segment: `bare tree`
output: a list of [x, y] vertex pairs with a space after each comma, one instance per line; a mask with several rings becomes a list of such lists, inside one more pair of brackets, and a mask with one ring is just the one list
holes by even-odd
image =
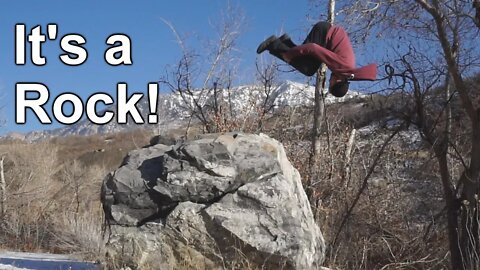
[[475, 10], [475, 17], [473, 19], [478, 28], [480, 28], [480, 1], [478, 0], [473, 0], [473, 7]]
[[[217, 37], [204, 46], [206, 52], [197, 52], [189, 47], [185, 37], [180, 35], [172, 24], [165, 20], [164, 21], [170, 28], [174, 34], [181, 51], [181, 56], [179, 61], [174, 67], [167, 69], [160, 82], [166, 85], [174, 93], [179, 95], [183, 102], [184, 109], [187, 110], [191, 117], [195, 118], [201, 122], [207, 132], [214, 132], [216, 129], [212, 118], [218, 117], [219, 109], [218, 96], [221, 90], [217, 87], [232, 79], [228, 74], [232, 74], [230, 71], [234, 68], [236, 59], [233, 55], [236, 51], [236, 43], [240, 34], [244, 21], [243, 13], [239, 9], [229, 5], [226, 10], [225, 14], [219, 17], [219, 22], [213, 24]], [[214, 91], [213, 105], [206, 105], [211, 97], [211, 91]], [[212, 108], [214, 111], [212, 115]]]
[[278, 72], [279, 65], [275, 61], [264, 64], [260, 64], [257, 59], [256, 66], [256, 76], [261, 88], [261, 91], [264, 97], [263, 98], [260, 105], [260, 114], [258, 124], [258, 130], [261, 131], [263, 127], [264, 121], [265, 116], [274, 109], [274, 97], [272, 96], [273, 92], [277, 86]]
[[[355, 41], [364, 41], [371, 36], [387, 38], [395, 46], [394, 50], [400, 57], [392, 64], [397, 72], [390, 70], [387, 75], [413, 100], [403, 108], [411, 111], [403, 114], [410, 117], [409, 121], [417, 127], [424, 141], [430, 145], [438, 166], [438, 174], [443, 190], [448, 227], [448, 236], [452, 269], [480, 269], [480, 250], [478, 200], [478, 194], [480, 190], [480, 113], [479, 102], [475, 103], [477, 90], [467, 83], [467, 78], [480, 68], [478, 42], [478, 1], [470, 1], [448, 0], [418, 0], [402, 1], [390, 0], [368, 1], [352, 0], [344, 1], [338, 12], [345, 26], [349, 27]], [[453, 127], [451, 110], [459, 112], [463, 117], [462, 125], [456, 124], [469, 138], [468, 148], [462, 152], [452, 137], [456, 132]], [[451, 164], [456, 164], [462, 168], [461, 173], [455, 175]], [[434, 98], [439, 91], [444, 93]]]
[[[321, 129], [322, 123], [325, 118], [325, 86], [327, 70], [327, 67], [323, 62], [316, 76], [315, 88], [314, 105], [313, 116], [314, 114], [313, 125], [313, 129], [311, 143], [311, 151], [309, 157], [309, 166], [312, 170], [309, 175], [307, 182], [307, 186], [306, 193], [309, 198], [310, 202], [313, 202], [313, 190], [312, 192], [313, 175], [318, 175], [314, 170], [317, 166], [316, 167], [318, 157], [320, 153], [321, 133]], [[328, 16], [327, 21], [333, 24], [335, 17], [335, 8], [336, 0], [328, 0]]]
[[1, 156], [0, 161], [0, 216], [3, 220], [5, 214], [5, 210], [7, 198], [5, 197], [7, 196], [6, 191], [6, 183], [4, 171], [4, 161], [5, 157], [3, 156]]

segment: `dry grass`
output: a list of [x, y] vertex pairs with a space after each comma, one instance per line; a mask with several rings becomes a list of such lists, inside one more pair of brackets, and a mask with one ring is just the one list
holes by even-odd
[[[379, 132], [366, 137], [357, 136], [349, 164], [345, 163], [346, 144], [353, 128], [360, 127], [369, 121], [376, 121], [380, 115], [384, 114], [382, 100], [377, 99], [361, 105], [353, 103], [343, 106], [330, 106], [328, 113], [328, 126], [323, 127], [321, 157], [314, 168], [308, 167], [311, 110], [299, 109], [284, 112], [274, 117], [262, 115], [255, 109], [240, 118], [218, 118], [216, 124], [219, 131], [242, 130], [248, 132], [264, 132], [282, 142], [293, 165], [298, 168], [304, 180], [311, 180], [314, 184], [312, 202], [312, 207], [329, 247], [326, 264], [333, 269], [444, 269], [448, 265], [447, 242], [444, 228], [445, 220], [439, 214], [442, 204], [435, 164], [432, 160], [429, 149], [407, 149], [397, 140], [387, 146], [356, 206], [346, 220], [343, 230], [339, 233], [339, 228], [362, 185], [363, 180], [388, 132]], [[0, 249], [61, 252], [82, 254], [93, 260], [102, 260], [103, 241], [101, 228], [103, 216], [99, 199], [100, 184], [105, 174], [118, 166], [128, 151], [146, 145], [153, 134], [138, 132], [105, 137], [100, 136], [60, 138], [43, 143], [29, 144], [18, 142], [0, 143], [0, 152], [5, 158], [5, 170], [7, 182], [7, 215], [1, 219]], [[171, 269], [210, 269], [187, 255], [184, 260]], [[233, 269], [262, 269], [240, 253]], [[159, 269], [154, 263], [141, 269]], [[344, 173], [346, 164], [350, 169], [349, 173]], [[406, 167], [406, 161], [414, 164]], [[193, 130], [202, 129], [194, 125]]]
[[100, 136], [59, 138], [44, 142], [31, 144], [23, 142], [1, 142], [0, 147], [0, 155], [5, 156], [5, 177], [7, 185], [5, 213], [0, 222], [0, 248], [19, 251], [36, 251], [79, 254], [89, 259], [99, 259], [103, 245], [102, 230], [103, 214], [99, 198], [99, 194], [102, 181], [107, 172], [119, 166], [126, 153], [130, 150], [146, 145], [151, 135], [145, 132], [134, 132], [105, 137]]
[[[351, 158], [351, 164], [346, 164], [345, 152], [352, 129], [358, 126], [358, 121], [352, 121], [352, 115], [349, 111], [350, 107], [346, 106], [340, 114], [335, 107], [329, 107], [327, 123], [323, 128], [321, 154], [314, 168], [308, 167], [308, 158], [310, 149], [308, 125], [301, 123], [312, 123], [311, 119], [299, 116], [296, 122], [297, 129], [289, 131], [290, 126], [278, 127], [271, 133], [285, 145], [290, 160], [300, 172], [306, 184], [309, 177], [313, 185], [312, 208], [327, 242], [328, 251], [325, 264], [334, 269], [445, 269], [448, 264], [448, 245], [444, 228], [445, 220], [441, 217], [434, 217], [442, 208], [442, 192], [439, 188], [435, 165], [428, 149], [409, 149], [397, 138], [387, 145], [377, 164], [373, 162], [390, 131], [377, 132], [367, 136], [357, 135]], [[366, 180], [367, 184], [352, 212], [347, 216], [348, 210], [352, 205], [370, 169], [375, 165], [372, 176]], [[372, 110], [366, 110], [366, 117], [373, 117]], [[345, 220], [345, 225], [339, 233], [339, 228]], [[347, 165], [350, 173], [344, 173]], [[361, 114], [354, 117], [361, 119]]]

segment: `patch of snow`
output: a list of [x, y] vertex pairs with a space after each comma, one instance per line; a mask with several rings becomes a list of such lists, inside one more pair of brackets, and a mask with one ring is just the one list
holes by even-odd
[[31, 270], [33, 269], [22, 268], [18, 268], [11, 265], [8, 265], [0, 264], [0, 270]]
[[379, 127], [378, 125], [374, 123], [375, 124], [371, 124], [358, 129], [357, 132], [360, 136], [368, 136], [374, 133]]
[[399, 134], [398, 134], [402, 141], [409, 150], [414, 150], [420, 148], [422, 145], [423, 141], [421, 137], [419, 132], [414, 127], [410, 127], [408, 130], [404, 130], [399, 132]]
[[400, 126], [403, 122], [401, 120], [394, 118], [387, 120], [386, 125], [386, 127], [390, 129], [394, 129]]
[[54, 254], [46, 253], [39, 253], [17, 252], [0, 252], [0, 258], [16, 259], [35, 260], [56, 261], [66, 261], [75, 260], [69, 255]]

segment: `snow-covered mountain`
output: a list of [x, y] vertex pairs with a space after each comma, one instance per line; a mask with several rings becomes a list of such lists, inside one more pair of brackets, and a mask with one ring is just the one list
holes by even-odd
[[[276, 109], [285, 107], [308, 106], [313, 104], [314, 96], [314, 87], [305, 84], [289, 81], [287, 81], [272, 88], [267, 94], [264, 90], [262, 86], [250, 85], [236, 87], [229, 90], [221, 90], [217, 91], [217, 99], [224, 104], [228, 104], [235, 113], [247, 113], [253, 110], [254, 107], [263, 104], [271, 105]], [[159, 96], [159, 109], [158, 113], [159, 117], [159, 123], [155, 125], [143, 124], [145, 128], [161, 130], [166, 130], [184, 125], [189, 118], [191, 114], [195, 99], [202, 106], [207, 106], [213, 103], [213, 99], [214, 95], [213, 90], [204, 91], [196, 91], [193, 96], [183, 95], [176, 93], [164, 94]], [[52, 137], [74, 135], [83, 135], [104, 134], [120, 132], [140, 127], [131, 121], [127, 124], [119, 124], [114, 121], [104, 125], [98, 125], [91, 123], [87, 118], [77, 123], [72, 125], [50, 130], [36, 131], [30, 132], [26, 134], [8, 134], [4, 137], [15, 139], [22, 139], [30, 141], [36, 141]], [[331, 95], [327, 95], [326, 99], [326, 103], [342, 102], [354, 98], [363, 97], [364, 95], [354, 91], [349, 91], [345, 97], [341, 98], [336, 98]], [[140, 112], [146, 120], [149, 112], [148, 99], [143, 99], [137, 106]], [[106, 109], [115, 111], [115, 105]]]

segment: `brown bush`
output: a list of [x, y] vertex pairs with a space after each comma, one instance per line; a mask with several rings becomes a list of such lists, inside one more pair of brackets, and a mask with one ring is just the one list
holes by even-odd
[[108, 172], [119, 166], [126, 153], [131, 150], [146, 145], [150, 137], [150, 133], [142, 131], [136, 131], [108, 136], [99, 136], [83, 137], [75, 136], [55, 139], [45, 142], [36, 143], [16, 142], [3, 142], [0, 146], [0, 153], [4, 158], [4, 168], [6, 184], [6, 197], [5, 214], [0, 221], [0, 248], [12, 250], [27, 251], [42, 251], [81, 254], [88, 258], [97, 259], [102, 255], [103, 241], [102, 231], [103, 213], [99, 198], [100, 189], [103, 178]]
[[[429, 149], [411, 149], [397, 137], [386, 146], [367, 183], [365, 190], [361, 190], [364, 181], [391, 130], [379, 129], [371, 134], [357, 133], [351, 154], [351, 161], [346, 164], [345, 150], [353, 129], [362, 127], [362, 121], [352, 120], [371, 116], [380, 108], [366, 100], [369, 110], [339, 113], [340, 106], [328, 106], [327, 119], [322, 130], [322, 153], [314, 168], [308, 167], [312, 118], [310, 108], [301, 108], [279, 111], [274, 115], [251, 114], [233, 119], [219, 120], [218, 126], [223, 132], [241, 129], [256, 132], [261, 121], [262, 131], [282, 142], [292, 163], [300, 172], [304, 181], [313, 183], [312, 209], [326, 239], [328, 250], [326, 265], [336, 269], [441, 269], [447, 266], [447, 244], [444, 229], [445, 223], [438, 205], [441, 192], [434, 183], [437, 178]], [[7, 181], [7, 214], [1, 222], [0, 246], [8, 249], [33, 251], [37, 250], [74, 253], [80, 253], [92, 259], [101, 259], [103, 241], [101, 228], [103, 215], [98, 194], [103, 176], [118, 165], [129, 150], [148, 144], [150, 133], [139, 132], [106, 136], [59, 138], [49, 142], [32, 144], [20, 143], [0, 144], [0, 151], [5, 157], [5, 174]], [[249, 268], [248, 258], [239, 258], [245, 270]], [[348, 212], [360, 191], [362, 192], [352, 212]], [[356, 107], [354, 103], [345, 105]]]

